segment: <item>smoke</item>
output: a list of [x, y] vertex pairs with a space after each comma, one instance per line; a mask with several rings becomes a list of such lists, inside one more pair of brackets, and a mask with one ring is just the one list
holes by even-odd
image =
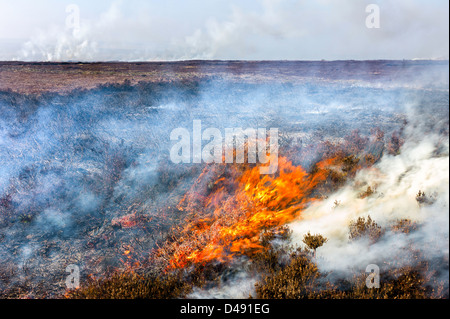
[[[196, 1], [159, 3], [151, 2], [133, 1], [129, 4], [122, 1], [110, 1], [107, 8], [80, 6], [80, 25], [77, 29], [63, 24], [63, 19], [68, 15], [60, 5], [59, 11], [41, 12], [40, 7], [28, 12], [39, 11], [41, 15], [12, 20], [7, 15], [8, 11], [12, 14], [17, 11], [9, 5], [5, 7], [4, 28], [17, 33], [16, 40], [13, 35], [0, 33], [0, 41], [3, 37], [5, 49], [9, 49], [12, 42], [22, 41], [20, 52], [3, 52], [2, 59], [10, 60], [41, 61], [108, 61], [112, 60], [133, 61], [204, 59], [275, 60], [283, 59], [298, 60], [381, 59], [448, 58], [448, 4], [437, 2], [379, 0], [374, 2], [381, 8], [381, 27], [377, 29], [368, 29], [365, 24], [367, 3], [347, 0], [338, 3], [326, 0], [320, 1], [263, 0], [248, 2], [219, 2], [215, 4], [200, 4]], [[18, 24], [17, 20], [27, 19], [34, 22]]]
[[[449, 246], [449, 153], [448, 134], [438, 134], [429, 132], [430, 126], [448, 131], [448, 114], [442, 118], [433, 118], [428, 121], [418, 114], [417, 109], [407, 107], [409, 124], [406, 129], [406, 140], [398, 156], [385, 154], [379, 162], [369, 169], [364, 169], [359, 172], [353, 181], [335, 193], [329, 195], [328, 199], [315, 203], [303, 212], [300, 219], [290, 225], [295, 243], [302, 245], [302, 236], [309, 231], [322, 234], [329, 239], [325, 245], [317, 250], [319, 268], [325, 271], [348, 274], [354, 269], [363, 270], [370, 264], [378, 264], [382, 271], [386, 271], [394, 264], [399, 267], [413, 263], [410, 249], [411, 245], [420, 251], [428, 262], [438, 257], [448, 261]], [[378, 242], [372, 243], [367, 239], [349, 241], [349, 224], [353, 219], [369, 216], [387, 231]], [[391, 231], [389, 227], [401, 219], [409, 219], [419, 224], [418, 229], [406, 234]], [[425, 192], [432, 199], [429, 203], [420, 205], [416, 198], [419, 191]], [[376, 191], [370, 196], [361, 199], [360, 195], [369, 186]], [[442, 279], [448, 283], [448, 268]]]
[[254, 289], [257, 279], [245, 272], [239, 272], [230, 276], [226, 276], [229, 278], [220, 278], [220, 282], [217, 286], [213, 286], [208, 288], [202, 288], [202, 289], [195, 287], [191, 293], [186, 298], [199, 299], [245, 299], [254, 293]]

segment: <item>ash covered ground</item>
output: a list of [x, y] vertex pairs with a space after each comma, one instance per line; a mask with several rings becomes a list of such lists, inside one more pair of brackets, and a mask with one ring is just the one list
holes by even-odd
[[[58, 298], [65, 293], [66, 266], [73, 264], [81, 268], [81, 283], [125, 269], [147, 269], [152, 267], [150, 255], [174, 237], [173, 228], [186, 222], [187, 214], [176, 207], [205, 168], [205, 164], [172, 164], [169, 158], [171, 131], [178, 127], [192, 129], [193, 120], [201, 120], [203, 128], [213, 127], [223, 131], [227, 128], [279, 128], [280, 153], [287, 152], [294, 165], [300, 165], [308, 170], [323, 156], [319, 145], [324, 142], [341, 143], [354, 134], [367, 138], [380, 132], [382, 143], [372, 145], [371, 153], [378, 159], [388, 155], [405, 134], [420, 136], [437, 135], [442, 143], [434, 156], [448, 159], [448, 61], [234, 62], [194, 62], [172, 63], [46, 64], [13, 62], [0, 65], [0, 297]], [[439, 247], [448, 269], [448, 251]], [[442, 195], [448, 207], [448, 191]]]

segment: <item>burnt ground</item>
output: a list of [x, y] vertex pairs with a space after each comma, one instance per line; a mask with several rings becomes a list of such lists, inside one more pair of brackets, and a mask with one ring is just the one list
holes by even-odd
[[169, 238], [171, 226], [183, 223], [183, 215], [175, 206], [201, 171], [202, 165], [174, 165], [169, 161], [170, 131], [178, 126], [192, 130], [193, 119], [201, 119], [204, 128], [211, 126], [222, 130], [228, 127], [278, 127], [283, 138], [280, 142], [313, 152], [310, 157], [300, 156], [297, 163], [306, 167], [315, 161], [314, 146], [325, 141], [337, 143], [356, 130], [364, 136], [371, 136], [376, 128], [384, 132], [386, 140], [401, 132], [406, 122], [417, 117], [428, 123], [428, 129], [448, 136], [448, 61], [379, 61], [295, 62], [190, 61], [168, 63], [42, 63], [0, 62], [0, 297], [56, 297], [65, 291], [66, 265], [77, 264], [82, 271], [82, 281], [128, 267], [137, 261], [143, 263], [155, 247]]

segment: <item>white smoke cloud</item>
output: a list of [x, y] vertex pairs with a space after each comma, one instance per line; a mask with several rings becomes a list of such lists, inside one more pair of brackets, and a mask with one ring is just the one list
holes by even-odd
[[[408, 246], [413, 243], [427, 258], [440, 257], [448, 257], [449, 249], [449, 173], [448, 138], [443, 141], [439, 136], [431, 134], [421, 136], [419, 131], [409, 131], [410, 135], [401, 150], [401, 154], [396, 156], [386, 155], [373, 168], [361, 170], [350, 184], [333, 194], [326, 200], [314, 204], [302, 212], [301, 219], [289, 225], [293, 231], [294, 242], [303, 246], [302, 237], [309, 231], [322, 234], [330, 240], [325, 245], [317, 250], [319, 268], [328, 271], [340, 271], [345, 272], [351, 269], [364, 269], [367, 265], [381, 261], [403, 260], [408, 265]], [[380, 241], [372, 245], [368, 241], [362, 240], [349, 242], [348, 228], [350, 221], [370, 215], [381, 227], [388, 226], [400, 219], [410, 219], [417, 222], [422, 226], [417, 230], [407, 235], [387, 231]], [[419, 205], [415, 198], [420, 189], [435, 198], [433, 205]], [[366, 198], [360, 198], [359, 194], [368, 187], [376, 188], [376, 193]], [[334, 207], [334, 200], [341, 201], [338, 206]], [[438, 146], [441, 152], [436, 154]]]
[[[67, 13], [62, 11], [58, 20], [52, 18], [45, 24], [36, 22], [37, 27], [29, 27], [29, 39], [24, 42], [19, 54], [2, 52], [1, 59], [60, 61], [71, 60], [93, 61], [120, 60], [245, 59], [293, 59], [297, 60], [376, 59], [448, 58], [448, 4], [437, 2], [380, 0], [375, 2], [381, 7], [381, 29], [368, 29], [365, 25], [367, 3], [346, 0], [338, 2], [326, 0], [316, 1], [262, 0], [249, 2], [220, 2], [213, 6], [191, 1], [182, 3], [171, 1], [165, 6], [155, 2], [133, 1], [129, 4], [121, 1], [110, 2], [110, 7], [93, 17], [88, 6], [80, 6], [80, 28], [75, 31], [63, 25], [61, 17], [66, 17]], [[26, 28], [7, 20], [5, 27], [12, 30]], [[4, 36], [0, 31], [0, 38], [5, 44], [5, 49], [11, 50]], [[19, 34], [22, 38], [27, 32], [22, 30]], [[24, 16], [17, 19], [28, 19]]]

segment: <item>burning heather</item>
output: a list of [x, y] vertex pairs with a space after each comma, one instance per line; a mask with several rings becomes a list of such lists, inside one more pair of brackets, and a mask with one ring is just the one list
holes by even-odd
[[[0, 63], [0, 298], [422, 298], [448, 298], [449, 210], [448, 61], [288, 62], [195, 62], [167, 63], [46, 64]], [[10, 88], [8, 84], [25, 66], [37, 74], [51, 72], [53, 81], [75, 68], [92, 80], [89, 85], [60, 81], [55, 91], [40, 82]], [[111, 78], [111, 69], [119, 66], [128, 70], [128, 76]], [[231, 129], [244, 135], [227, 136]], [[205, 129], [196, 131], [198, 122]]]
[[[208, 167], [202, 173], [191, 189], [179, 204], [178, 209], [189, 216], [189, 220], [193, 220], [188, 226], [180, 229], [181, 238], [170, 251], [168, 258], [170, 267], [178, 268], [185, 267], [190, 263], [204, 263], [214, 261], [224, 261], [236, 254], [250, 254], [260, 251], [265, 248], [261, 245], [261, 235], [264, 230], [280, 227], [295, 219], [308, 204], [315, 199], [312, 194], [319, 183], [323, 183], [327, 176], [324, 167], [326, 163], [319, 162], [316, 173], [309, 174], [300, 166], [294, 166], [287, 159], [282, 157], [280, 163], [278, 176], [261, 175], [258, 167], [227, 170], [221, 169], [212, 172]], [[205, 194], [199, 194], [197, 190], [202, 189], [203, 179], [207, 180], [206, 190]]]

